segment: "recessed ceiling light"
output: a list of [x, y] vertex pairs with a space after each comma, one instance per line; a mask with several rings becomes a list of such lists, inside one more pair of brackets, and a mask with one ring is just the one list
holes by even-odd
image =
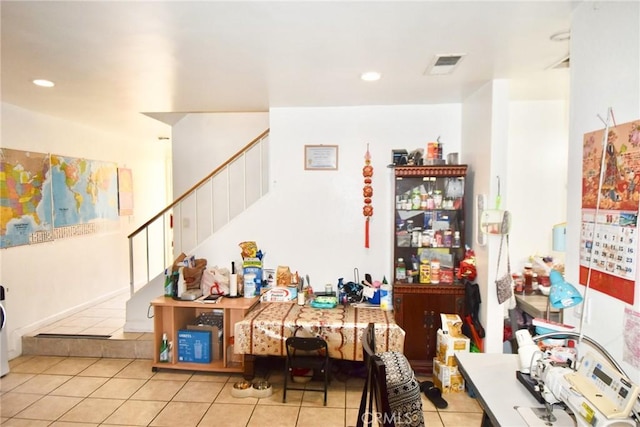
[[559, 42], [564, 41], [566, 41], [570, 39], [570, 32], [571, 31], [567, 30], [566, 31], [562, 31], [554, 34], [550, 36], [550, 40], [553, 41]]
[[44, 79], [35, 79], [31, 82], [36, 85], [41, 87], [45, 87], [49, 88], [55, 86], [54, 82]]
[[369, 81], [367, 82], [375, 81], [379, 80], [381, 78], [381, 74], [380, 73], [373, 71], [369, 71], [371, 72], [366, 72], [362, 74], [361, 75], [361, 79], [364, 81]]

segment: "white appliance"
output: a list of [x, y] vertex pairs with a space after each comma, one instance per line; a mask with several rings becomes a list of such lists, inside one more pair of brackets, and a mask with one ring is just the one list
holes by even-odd
[[8, 346], [7, 333], [6, 322], [7, 318], [5, 304], [5, 288], [0, 285], [0, 377], [4, 376], [9, 372], [8, 353]]

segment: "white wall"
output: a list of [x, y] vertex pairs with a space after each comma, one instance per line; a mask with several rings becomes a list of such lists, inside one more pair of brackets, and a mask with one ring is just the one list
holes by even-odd
[[9, 357], [13, 358], [21, 353], [20, 336], [89, 304], [129, 289], [128, 243], [127, 235], [143, 222], [166, 205], [164, 178], [169, 146], [157, 141], [133, 141], [122, 135], [104, 133], [81, 125], [33, 113], [3, 102], [1, 135], [2, 147], [113, 162], [132, 169], [134, 188], [134, 217], [124, 217], [116, 223], [113, 232], [57, 240], [53, 242], [5, 249], [0, 252], [0, 282], [8, 289], [7, 298], [9, 349]]
[[[619, 124], [640, 119], [640, 2], [585, 2], [577, 8], [572, 17], [570, 115], [569, 144], [569, 174], [568, 178], [566, 275], [569, 282], [578, 284], [580, 230], [582, 154], [583, 134], [605, 127], [597, 116], [607, 117], [607, 109], [611, 107]], [[593, 290], [589, 291], [585, 302], [591, 307], [589, 320], [584, 327], [584, 333], [606, 347], [636, 383], [640, 383], [640, 369], [627, 363], [623, 358], [624, 308], [632, 308], [635, 312], [640, 311], [640, 291], [636, 278], [635, 301], [632, 306]], [[565, 316], [567, 322], [578, 325], [578, 319], [571, 313], [576, 311], [571, 308]], [[634, 339], [636, 346], [640, 338], [636, 335]]]
[[269, 114], [265, 112], [259, 113], [195, 113], [187, 114], [172, 127], [173, 148], [172, 152], [173, 166], [173, 192], [174, 198], [181, 195], [219, 166], [245, 145], [269, 128]]
[[568, 148], [568, 99], [545, 101], [512, 101], [509, 105], [509, 125], [507, 167], [508, 188], [504, 207], [512, 213], [512, 227], [510, 235], [511, 257], [512, 268], [522, 272], [523, 265], [531, 255], [552, 255], [560, 263], [564, 258], [564, 254], [552, 252], [552, 226], [566, 221], [567, 174]]
[[[478, 244], [478, 211], [475, 198], [478, 194], [486, 195], [487, 208], [494, 207], [498, 189], [498, 175], [501, 183], [500, 188], [504, 206], [508, 183], [506, 172], [506, 156], [507, 146], [506, 135], [508, 127], [507, 120], [508, 82], [497, 80], [488, 83], [466, 99], [463, 104], [462, 141], [463, 160], [469, 163], [472, 173], [472, 202], [467, 204], [473, 207], [467, 214], [467, 223], [474, 225], [466, 230], [472, 230], [471, 240], [476, 256], [476, 265], [478, 276], [475, 281], [479, 285], [482, 303], [479, 316], [485, 330], [484, 352], [502, 352], [503, 310], [497, 301], [495, 286], [497, 256], [499, 241], [495, 236], [488, 236], [484, 246]], [[507, 270], [503, 265], [502, 275]]]
[[[460, 151], [460, 105], [430, 106], [383, 106], [328, 108], [278, 108], [270, 110], [270, 162], [271, 184], [270, 193], [218, 232], [216, 238], [197, 249], [196, 255], [206, 255], [210, 265], [228, 266], [240, 256], [239, 243], [245, 240], [255, 240], [266, 254], [265, 263], [268, 268], [286, 264], [294, 271], [309, 275], [314, 288], [321, 290], [325, 283], [336, 283], [339, 276], [351, 281], [357, 266], [362, 279], [367, 272], [375, 279], [390, 278], [392, 225], [391, 206], [391, 171], [386, 167], [391, 161], [391, 150], [395, 148], [426, 148], [426, 143], [441, 136], [445, 154]], [[337, 171], [304, 171], [304, 144], [335, 144], [339, 146], [339, 166]], [[372, 157], [374, 194], [373, 199], [374, 214], [371, 221], [370, 249], [364, 248], [363, 185], [362, 170], [367, 143]], [[181, 142], [174, 137], [174, 144]]]

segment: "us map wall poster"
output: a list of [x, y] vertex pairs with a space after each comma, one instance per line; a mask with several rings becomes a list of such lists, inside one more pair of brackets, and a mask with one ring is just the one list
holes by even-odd
[[[591, 268], [590, 287], [630, 304], [634, 304], [634, 290], [637, 267], [638, 235], [638, 213], [640, 198], [640, 120], [609, 128], [604, 151], [604, 166], [602, 162], [604, 129], [584, 134], [583, 147], [582, 200], [582, 209], [580, 255], [580, 283], [586, 286]], [[602, 164], [604, 169], [599, 206], [597, 210], [598, 193]]]

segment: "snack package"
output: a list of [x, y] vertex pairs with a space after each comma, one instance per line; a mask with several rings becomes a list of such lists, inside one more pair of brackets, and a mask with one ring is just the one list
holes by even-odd
[[291, 283], [291, 275], [290, 268], [287, 266], [278, 266], [276, 276], [276, 284], [279, 286], [289, 286]]
[[248, 258], [256, 258], [258, 250], [257, 249], [257, 245], [255, 242], [251, 241], [247, 241], [239, 244], [239, 245], [241, 249], [241, 254], [243, 258], [243, 259]]

